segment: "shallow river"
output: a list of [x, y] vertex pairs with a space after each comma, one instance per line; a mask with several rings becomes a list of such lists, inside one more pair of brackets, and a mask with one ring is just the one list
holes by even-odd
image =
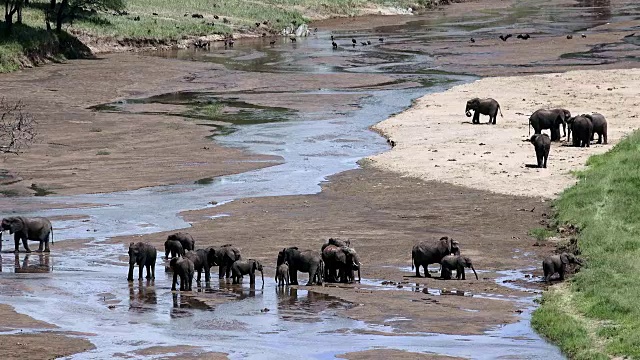
[[[13, 305], [17, 311], [56, 325], [65, 330], [87, 333], [97, 349], [71, 358], [106, 358], [156, 345], [195, 345], [207, 350], [229, 353], [231, 358], [281, 359], [332, 358], [337, 354], [381, 347], [482, 359], [509, 358], [549, 359], [563, 356], [531, 330], [528, 320], [530, 309], [522, 314], [522, 321], [476, 336], [456, 336], [425, 333], [385, 336], [380, 333], [393, 333], [392, 326], [374, 326], [335, 315], [337, 310], [357, 305], [305, 290], [276, 290], [273, 279], [267, 277], [264, 288], [237, 287], [215, 280], [195, 298], [170, 293], [170, 279], [159, 264], [155, 283], [136, 282], [127, 286], [125, 250], [121, 245], [104, 244], [106, 238], [186, 228], [190, 226], [178, 215], [181, 211], [199, 209], [249, 197], [319, 193], [320, 183], [333, 174], [356, 168], [358, 159], [389, 149], [384, 139], [367, 128], [410, 106], [412, 100], [429, 92], [442, 91], [455, 84], [473, 80], [474, 76], [445, 73], [431, 67], [429, 55], [385, 48], [376, 40], [382, 36], [386, 43], [466, 38], [471, 34], [489, 33], [506, 27], [531, 26], [543, 33], [561, 33], [623, 20], [637, 12], [637, 5], [622, 3], [615, 6], [606, 1], [577, 2], [580, 6], [534, 6], [525, 0], [516, 7], [501, 12], [491, 11], [445, 19], [427, 18], [403, 25], [366, 31], [336, 33], [342, 48], [332, 51], [328, 33], [317, 33], [292, 45], [286, 42], [270, 48], [267, 41], [237, 41], [234, 50], [183, 51], [152, 54], [221, 64], [233, 70], [251, 72], [337, 73], [386, 74], [395, 79], [391, 84], [346, 90], [319, 89], [306, 95], [358, 95], [357, 107], [347, 111], [297, 111], [247, 104], [215, 90], [159, 96], [145, 99], [124, 99], [111, 104], [98, 104], [96, 111], [136, 112], [136, 104], [165, 104], [189, 106], [218, 103], [239, 109], [242, 116], [221, 116], [226, 125], [212, 125], [219, 131], [213, 140], [225, 146], [241, 147], [256, 153], [281, 156], [283, 162], [260, 170], [187, 184], [105, 194], [15, 199], [19, 203], [96, 204], [92, 207], [54, 209], [26, 215], [86, 215], [83, 220], [55, 221], [55, 239], [94, 238], [88, 246], [72, 253], [47, 256], [2, 254], [2, 281], [0, 285], [0, 302]], [[204, 299], [233, 296], [236, 300], [210, 307]], [[347, 47], [352, 36], [373, 41], [371, 46]], [[533, 307], [532, 298], [496, 300], [519, 301], [527, 308]], [[336, 336], [329, 348], [319, 337]], [[582, 53], [576, 61], [600, 61]], [[21, 282], [17, 290], [9, 290], [9, 283]], [[332, 56], [332, 62], [311, 61]]]

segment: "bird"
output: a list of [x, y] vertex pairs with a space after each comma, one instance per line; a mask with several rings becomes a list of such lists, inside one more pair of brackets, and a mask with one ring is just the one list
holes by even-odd
[[583, 38], [586, 38], [586, 34], [582, 33], [584, 34], [581, 34], [582, 39]]
[[334, 41], [334, 37], [335, 36], [331, 35], [331, 41]]
[[290, 37], [290, 39], [292, 43], [297, 41], [298, 40], [294, 37]]
[[505, 35], [500, 35], [499, 38], [503, 41], [507, 41], [508, 38], [512, 37], [512, 34], [509, 34]]
[[261, 23], [259, 22], [257, 22], [255, 23], [256, 27], [260, 27]]
[[571, 35], [567, 35], [566, 37], [567, 39], [571, 39], [574, 37]]
[[213, 19], [219, 19], [219, 16], [217, 15], [212, 16], [215, 18]]
[[352, 42], [354, 45], [358, 43], [357, 42], [356, 39], [353, 39], [352, 37]]
[[270, 45], [274, 45], [276, 42], [276, 40], [271, 40], [270, 43]]
[[338, 47], [337, 43], [334, 41], [332, 41], [332, 45], [333, 49], [337, 49]]
[[365, 42], [361, 42], [362, 47], [363, 46], [366, 46], [368, 44]]
[[367, 43], [367, 45], [371, 45], [371, 41], [368, 40]]
[[475, 39], [473, 38], [471, 38], [470, 41], [471, 43], [475, 43]]
[[377, 39], [380, 41], [378, 42], [384, 42], [384, 39], [382, 38]]

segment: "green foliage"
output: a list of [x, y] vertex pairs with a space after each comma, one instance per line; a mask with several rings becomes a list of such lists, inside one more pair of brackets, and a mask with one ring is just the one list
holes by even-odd
[[544, 241], [549, 238], [556, 234], [552, 231], [542, 227], [538, 227], [530, 230], [528, 235], [534, 238], [539, 241]]
[[99, 151], [95, 154], [99, 156], [110, 155], [110, 152], [102, 150]]
[[[566, 190], [555, 203], [556, 216], [559, 223], [570, 223], [578, 225], [581, 229], [578, 242], [582, 255], [588, 260], [588, 264], [573, 279], [570, 289], [572, 295], [570, 307], [576, 310], [593, 329], [594, 343], [602, 343], [607, 356], [627, 356], [640, 359], [640, 285], [640, 206], [640, 132], [636, 131], [605, 154], [593, 156], [588, 161], [589, 168], [578, 173], [580, 181], [574, 186]], [[551, 302], [545, 302], [540, 311], [534, 314], [534, 320], [541, 321], [541, 314], [560, 310]], [[541, 333], [551, 338], [556, 325], [541, 327]], [[565, 351], [571, 350], [560, 343]]]

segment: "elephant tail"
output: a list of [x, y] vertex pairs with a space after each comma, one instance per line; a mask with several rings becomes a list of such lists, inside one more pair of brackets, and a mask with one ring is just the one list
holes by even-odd
[[53, 229], [51, 226], [51, 244], [55, 244], [54, 243]]
[[498, 109], [502, 118], [503, 118], [503, 115], [501, 111], [500, 105], [498, 105]]

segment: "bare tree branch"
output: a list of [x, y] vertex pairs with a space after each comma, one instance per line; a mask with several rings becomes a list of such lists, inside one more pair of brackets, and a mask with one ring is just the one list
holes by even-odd
[[24, 111], [25, 105], [20, 101], [13, 103], [8, 103], [3, 97], [0, 101], [0, 153], [9, 153], [18, 154], [22, 152], [34, 142], [37, 136], [36, 121], [32, 115]]

